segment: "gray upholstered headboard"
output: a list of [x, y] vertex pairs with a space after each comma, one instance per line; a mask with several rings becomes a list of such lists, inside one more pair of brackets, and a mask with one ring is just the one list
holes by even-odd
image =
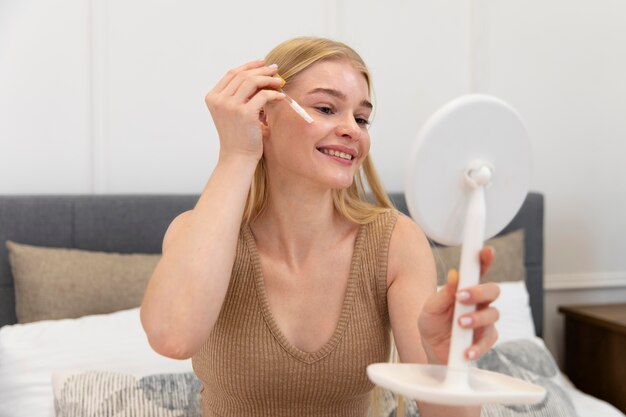
[[[74, 248], [124, 253], [159, 253], [164, 232], [171, 221], [176, 215], [193, 207], [197, 199], [196, 195], [93, 195], [89, 196], [0, 196], [0, 325], [16, 323], [13, 279], [4, 242], [10, 240], [31, 245]], [[502, 233], [521, 228], [525, 228], [525, 264], [534, 322], [538, 337], [543, 333], [543, 195], [536, 193], [529, 193], [520, 211]], [[399, 210], [408, 214], [403, 194], [392, 192], [391, 197]]]

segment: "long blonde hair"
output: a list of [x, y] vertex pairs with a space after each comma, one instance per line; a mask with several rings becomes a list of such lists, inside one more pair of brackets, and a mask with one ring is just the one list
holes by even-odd
[[[277, 64], [282, 78], [286, 81], [286, 86], [302, 71], [315, 63], [326, 60], [343, 59], [348, 59], [355, 69], [361, 72], [367, 81], [370, 92], [372, 91], [371, 76], [363, 60], [355, 50], [340, 42], [324, 38], [310, 37], [300, 37], [283, 42], [269, 52], [265, 59], [267, 64]], [[333, 203], [336, 210], [348, 219], [358, 224], [364, 224], [371, 221], [381, 212], [393, 206], [385, 191], [373, 165], [370, 155], [367, 155], [360, 168], [355, 175], [352, 183], [348, 188], [332, 190]], [[261, 158], [256, 168], [244, 211], [243, 222], [248, 223], [261, 213], [265, 207], [268, 199], [267, 172], [264, 158]], [[372, 195], [373, 203], [367, 199], [367, 186]]]

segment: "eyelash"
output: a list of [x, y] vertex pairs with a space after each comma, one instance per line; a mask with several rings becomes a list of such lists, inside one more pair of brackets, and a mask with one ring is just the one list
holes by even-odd
[[[324, 114], [329, 115], [334, 113], [334, 111], [331, 107], [327, 106], [320, 106], [315, 108], [321, 113]], [[370, 121], [365, 118], [360, 117], [356, 117], [355, 120], [359, 125], [364, 126], [366, 127], [370, 125]]]

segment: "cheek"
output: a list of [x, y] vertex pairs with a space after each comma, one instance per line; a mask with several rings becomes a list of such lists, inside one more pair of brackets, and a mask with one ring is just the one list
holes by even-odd
[[361, 162], [363, 161], [365, 157], [369, 154], [371, 144], [371, 140], [369, 135], [369, 131], [362, 134], [362, 135], [359, 142], [360, 142], [361, 149], [360, 147], [361, 153]]
[[[304, 131], [309, 135], [315, 137], [324, 137], [328, 136], [333, 133], [336, 126], [332, 121], [326, 118], [320, 117], [315, 117], [313, 114], [314, 122], [310, 124], [303, 121], [306, 125]], [[308, 113], [311, 114], [311, 112]]]

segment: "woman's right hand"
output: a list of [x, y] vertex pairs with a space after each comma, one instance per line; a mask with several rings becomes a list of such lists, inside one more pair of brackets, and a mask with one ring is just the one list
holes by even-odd
[[220, 157], [224, 157], [236, 155], [255, 158], [258, 162], [263, 152], [263, 142], [260, 118], [260, 113], [266, 103], [283, 99], [285, 95], [276, 90], [281, 89], [282, 79], [273, 76], [278, 72], [276, 66], [266, 66], [264, 61], [254, 61], [230, 70], [206, 96], [205, 101], [214, 121], [220, 140]]

